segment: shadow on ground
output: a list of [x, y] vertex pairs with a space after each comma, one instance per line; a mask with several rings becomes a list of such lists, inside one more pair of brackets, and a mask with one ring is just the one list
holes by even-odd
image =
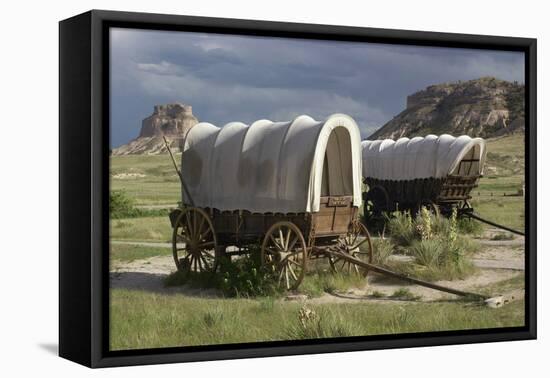
[[110, 289], [121, 289], [145, 291], [160, 294], [184, 294], [187, 296], [205, 298], [218, 298], [222, 297], [221, 293], [215, 289], [193, 288], [186, 285], [171, 287], [166, 287], [164, 284], [164, 279], [168, 276], [165, 274], [138, 272], [110, 272]]

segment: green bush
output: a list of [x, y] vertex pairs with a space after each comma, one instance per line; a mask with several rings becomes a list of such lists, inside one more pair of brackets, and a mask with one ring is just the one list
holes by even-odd
[[415, 238], [415, 232], [412, 218], [409, 212], [396, 212], [391, 216], [387, 218], [387, 223], [389, 232], [392, 240], [395, 244], [403, 246], [409, 246]]
[[372, 240], [373, 250], [373, 263], [380, 265], [385, 265], [387, 261], [394, 251], [394, 246], [390, 239], [381, 237]]
[[187, 284], [192, 287], [209, 288], [219, 289], [225, 297], [253, 297], [276, 296], [281, 295], [282, 291], [277, 285], [273, 277], [262, 268], [259, 259], [259, 253], [252, 253], [249, 255], [244, 255], [234, 261], [230, 261], [229, 257], [224, 257], [220, 259], [219, 272], [214, 273], [210, 272], [196, 272], [190, 271], [186, 272], [178, 271], [171, 274], [165, 278], [164, 282], [165, 286], [178, 286]]
[[431, 240], [415, 240], [409, 250], [411, 255], [414, 257], [416, 263], [423, 266], [432, 268], [438, 266], [440, 262], [441, 256], [443, 252], [443, 245], [440, 240], [436, 239]]
[[110, 192], [110, 198], [109, 207], [111, 220], [113, 219], [145, 217], [168, 216], [170, 210], [166, 209], [142, 209], [135, 207], [135, 203], [133, 199], [129, 197], [125, 191], [121, 190], [115, 190]]
[[226, 296], [233, 297], [251, 297], [280, 295], [282, 291], [278, 286], [273, 276], [261, 266], [259, 251], [252, 251], [249, 255], [243, 256], [233, 262], [228, 258], [222, 258], [220, 261], [220, 268], [222, 273], [220, 277], [219, 287]]
[[125, 218], [134, 216], [137, 210], [134, 205], [134, 201], [129, 197], [127, 196], [126, 192], [122, 191], [110, 191], [110, 201], [109, 205], [110, 215], [113, 219]]

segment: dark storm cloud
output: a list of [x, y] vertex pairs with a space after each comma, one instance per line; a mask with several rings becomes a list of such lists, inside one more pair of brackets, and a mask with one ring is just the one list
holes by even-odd
[[117, 29], [111, 33], [112, 101], [112, 145], [117, 146], [138, 135], [141, 120], [151, 113], [153, 105], [168, 102], [183, 102], [193, 105], [194, 112], [200, 120], [222, 125], [230, 121], [252, 122], [258, 119], [288, 120], [299, 114], [307, 114], [319, 119], [337, 112], [346, 113], [355, 118], [365, 137], [403, 110], [407, 95], [435, 83], [472, 79], [484, 76], [494, 76], [501, 79], [523, 81], [523, 54], [507, 52], [323, 41], [250, 37], [174, 32], [159, 32]]

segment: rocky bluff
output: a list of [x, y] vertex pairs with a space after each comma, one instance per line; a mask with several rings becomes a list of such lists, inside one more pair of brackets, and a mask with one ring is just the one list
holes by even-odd
[[373, 139], [423, 136], [430, 134], [439, 135], [445, 133], [455, 135], [467, 134], [473, 137], [482, 137], [487, 138], [517, 132], [525, 132], [525, 107], [524, 103], [525, 89], [524, 85], [516, 82], [509, 82], [490, 77], [485, 77], [479, 79], [461, 82], [445, 83], [430, 86], [407, 97], [407, 105], [405, 110], [400, 113], [368, 138]]
[[183, 137], [188, 130], [199, 122], [192, 112], [192, 106], [179, 103], [172, 103], [174, 104], [156, 105], [151, 115], [143, 119], [141, 129], [138, 137], [126, 144], [112, 150], [112, 155], [145, 154], [156, 154], [163, 153], [167, 151], [163, 138], [163, 136], [167, 138], [170, 146], [175, 151], [179, 151], [181, 142]]

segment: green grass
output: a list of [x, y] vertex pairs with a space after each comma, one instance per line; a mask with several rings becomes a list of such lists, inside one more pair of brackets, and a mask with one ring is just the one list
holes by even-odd
[[[111, 190], [123, 190], [134, 199], [137, 205], [156, 204], [169, 204], [175, 206], [181, 198], [181, 189], [178, 177], [169, 156], [165, 155], [141, 155], [113, 156], [110, 158], [111, 186]], [[132, 174], [143, 175], [143, 177], [125, 178], [118, 178], [122, 174]], [[176, 155], [176, 162], [180, 161], [181, 155]]]
[[172, 230], [168, 216], [163, 216], [159, 217], [130, 218], [120, 219], [111, 219], [110, 224], [110, 236], [111, 240], [123, 240], [146, 241], [167, 242], [171, 242], [172, 234]]
[[[473, 199], [472, 204], [476, 212], [482, 217], [503, 225], [517, 229], [521, 231], [525, 228], [525, 205], [524, 198], [520, 196], [511, 196], [520, 190], [525, 181], [525, 161], [524, 136], [519, 134], [487, 140], [487, 150], [488, 150], [485, 176], [480, 180], [479, 187], [472, 192]], [[492, 227], [484, 224], [485, 228]]]
[[[484, 200], [478, 200], [474, 197], [475, 201], [473, 204], [475, 212], [484, 218], [505, 226], [511, 227], [520, 231], [524, 230], [525, 226], [525, 208], [524, 197], [485, 198]], [[492, 226], [484, 226], [487, 227], [492, 228]]]
[[137, 260], [144, 259], [156, 256], [163, 256], [172, 254], [171, 248], [165, 248], [149, 247], [133, 245], [111, 244], [110, 247], [110, 261], [131, 262]]
[[241, 299], [212, 299], [174, 295], [165, 295], [147, 292], [121, 289], [111, 289], [110, 350], [255, 342], [304, 338], [386, 334], [521, 326], [524, 322], [524, 301], [517, 301], [498, 309], [492, 309], [460, 302], [420, 303], [409, 302], [401, 304], [390, 303], [324, 304], [308, 306], [315, 314], [313, 321], [306, 321], [305, 328], [300, 319], [301, 305], [297, 302]]
[[517, 275], [509, 279], [501, 281], [475, 288], [476, 291], [482, 294], [487, 295], [492, 295], [503, 294], [512, 290], [525, 288], [525, 277], [524, 272], [519, 272]]
[[354, 272], [349, 273], [334, 273], [331, 271], [319, 271], [312, 273], [308, 273], [299, 287], [298, 292], [308, 295], [310, 297], [318, 297], [326, 293], [344, 292], [353, 288], [360, 288], [364, 287], [366, 282], [363, 276]]
[[412, 301], [414, 301], [419, 299], [422, 297], [413, 294], [408, 288], [400, 288], [396, 290], [388, 297], [394, 299]]

